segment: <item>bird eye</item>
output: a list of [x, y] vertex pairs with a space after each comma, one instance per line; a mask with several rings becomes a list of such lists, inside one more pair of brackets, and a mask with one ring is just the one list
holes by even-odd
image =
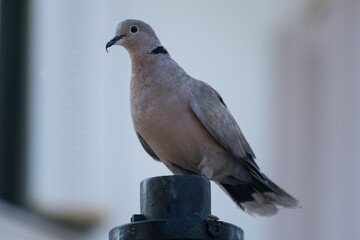
[[130, 32], [134, 34], [138, 32], [139, 30], [138, 26], [134, 25], [133, 24], [130, 28]]

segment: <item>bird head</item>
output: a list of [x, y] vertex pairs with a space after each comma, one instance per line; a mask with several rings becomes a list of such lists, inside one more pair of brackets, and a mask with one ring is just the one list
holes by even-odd
[[116, 29], [115, 37], [110, 40], [106, 45], [106, 51], [110, 47], [114, 45], [120, 45], [127, 49], [127, 51], [131, 54], [134, 52], [144, 51], [148, 52], [152, 49], [156, 47], [161, 45], [155, 33], [151, 27], [143, 21], [132, 19], [128, 19], [119, 23]]

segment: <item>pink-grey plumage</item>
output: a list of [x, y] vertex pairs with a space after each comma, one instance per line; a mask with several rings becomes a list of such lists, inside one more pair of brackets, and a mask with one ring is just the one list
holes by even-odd
[[131, 113], [136, 133], [143, 147], [154, 159], [162, 162], [175, 174], [189, 174], [202, 175], [218, 183], [242, 209], [250, 213], [267, 216], [277, 213], [279, 207], [298, 207], [298, 201], [268, 179], [260, 170], [254, 159], [255, 155], [236, 122], [220, 96], [215, 90], [205, 83], [191, 77], [172, 59], [160, 42], [152, 28], [147, 24], [139, 20], [129, 19], [118, 23], [115, 37], [106, 45], [106, 49], [113, 45], [122, 45], [129, 53], [132, 64], [131, 87]]

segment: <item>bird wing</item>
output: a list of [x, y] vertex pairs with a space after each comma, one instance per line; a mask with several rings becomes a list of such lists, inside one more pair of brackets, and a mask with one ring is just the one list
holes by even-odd
[[136, 134], [142, 146], [149, 155], [155, 160], [160, 161], [159, 157], [155, 154], [155, 153], [147, 143], [143, 137], [136, 131]]
[[255, 171], [257, 176], [259, 168], [254, 160], [255, 156], [251, 148], [236, 122], [219, 94], [214, 89], [204, 82], [196, 80], [195, 84], [197, 85], [194, 89], [194, 95], [195, 99], [190, 102], [191, 109], [206, 128], [222, 147], [228, 150], [237, 159], [242, 160], [248, 163], [249, 167]]

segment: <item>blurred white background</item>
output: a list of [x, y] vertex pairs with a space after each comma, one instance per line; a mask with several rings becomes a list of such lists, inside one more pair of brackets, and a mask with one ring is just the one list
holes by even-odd
[[222, 220], [240, 226], [245, 232], [245, 239], [253, 240], [272, 239], [356, 239], [360, 232], [359, 182], [360, 102], [360, 48], [359, 1], [336, 0], [200, 1], [142, 1], [96, 0], [78, 1], [32, 0], [29, 7], [29, 111], [27, 202], [31, 209], [48, 217], [74, 223], [95, 224], [92, 229], [70, 237], [60, 232], [33, 239], [106, 239], [109, 230], [117, 225], [128, 223], [132, 214], [139, 213], [139, 184], [144, 178], [171, 174], [163, 165], [151, 159], [142, 148], [132, 127], [129, 104], [130, 62], [128, 54], [122, 47], [114, 46], [106, 54], [105, 45], [114, 35], [117, 23], [128, 18], [140, 19], [150, 24], [172, 57], [192, 76], [208, 83], [220, 92], [255, 152], [259, 166], [275, 182], [299, 199], [303, 208], [295, 210], [284, 210], [274, 217], [268, 218], [252, 217], [243, 212], [214, 184], [212, 188], [212, 213]]

